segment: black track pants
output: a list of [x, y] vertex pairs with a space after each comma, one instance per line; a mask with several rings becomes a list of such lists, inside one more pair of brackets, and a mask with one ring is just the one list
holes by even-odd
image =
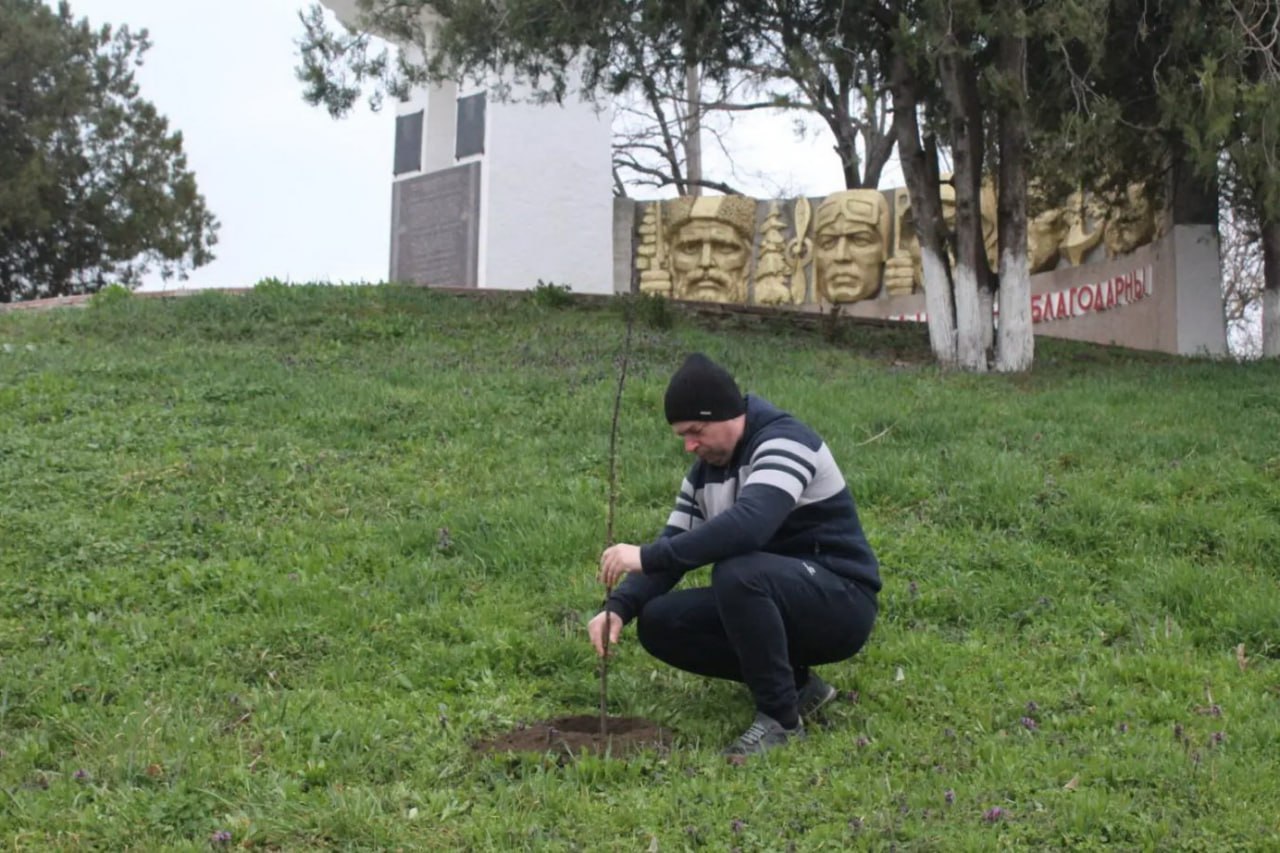
[[874, 594], [826, 569], [816, 561], [758, 552], [723, 560], [712, 568], [710, 587], [672, 591], [648, 601], [640, 613], [637, 626], [639, 641], [650, 654], [673, 666], [696, 674], [744, 682], [753, 694], [757, 709], [788, 725], [796, 717], [797, 687], [807, 682], [809, 666], [848, 659], [867, 641], [878, 610]]

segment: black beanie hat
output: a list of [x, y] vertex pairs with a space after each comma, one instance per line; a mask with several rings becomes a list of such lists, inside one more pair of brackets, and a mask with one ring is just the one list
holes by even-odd
[[665, 414], [669, 423], [684, 421], [725, 421], [745, 413], [745, 400], [732, 376], [722, 367], [703, 354], [694, 352], [688, 356], [669, 381], [664, 400]]

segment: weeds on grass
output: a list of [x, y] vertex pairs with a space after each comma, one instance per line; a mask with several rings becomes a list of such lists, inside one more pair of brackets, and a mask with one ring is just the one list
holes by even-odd
[[872, 642], [854, 660], [821, 669], [843, 694], [804, 744], [735, 769], [720, 762], [717, 749], [752, 713], [743, 689], [677, 673], [646, 658], [628, 627], [609, 675], [616, 713], [653, 719], [680, 733], [673, 751], [629, 760], [475, 757], [467, 745], [478, 737], [593, 706], [598, 691], [583, 602], [593, 602], [619, 319], [614, 311], [551, 310], [526, 298], [479, 302], [413, 288], [288, 287], [167, 300], [101, 299], [92, 310], [0, 315], [0, 836], [17, 848], [581, 849], [605, 843], [619, 849], [990, 849], [994, 848], [1265, 849], [1276, 846], [1274, 721], [1280, 706], [1275, 614], [1280, 611], [1280, 484], [1275, 463], [1277, 365], [1186, 361], [1038, 341], [1037, 370], [1023, 377], [949, 375], [928, 367], [924, 335], [844, 324], [838, 347], [796, 327], [709, 331], [691, 321], [636, 330], [621, 423], [617, 539], [646, 542], [663, 523], [686, 460], [659, 414], [665, 379], [686, 351], [703, 350], [733, 366], [741, 384], [814, 423], [845, 470], [887, 581]]
[[537, 283], [529, 292], [529, 297], [534, 304], [542, 307], [555, 309], [564, 308], [572, 304], [573, 300], [570, 286], [557, 284], [553, 282], [545, 282], [540, 278]]

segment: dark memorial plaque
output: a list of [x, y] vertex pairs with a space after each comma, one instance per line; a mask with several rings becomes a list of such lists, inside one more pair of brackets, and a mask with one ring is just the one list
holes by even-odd
[[474, 95], [457, 98], [457, 111], [455, 155], [457, 159], [484, 153], [486, 100], [484, 92]]
[[393, 183], [391, 266], [391, 280], [436, 286], [457, 287], [477, 287], [480, 189], [480, 162], [474, 162]]
[[412, 114], [397, 116], [395, 130], [395, 141], [393, 174], [397, 175], [409, 172], [415, 172], [421, 169], [424, 111], [419, 111]]

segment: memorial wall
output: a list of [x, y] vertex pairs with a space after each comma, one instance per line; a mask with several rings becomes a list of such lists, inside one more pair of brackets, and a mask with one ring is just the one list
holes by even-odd
[[[899, 188], [886, 191], [863, 189], [839, 191], [823, 197], [770, 200], [725, 196], [634, 202], [619, 213], [633, 222], [630, 245], [615, 245], [615, 268], [628, 279], [616, 281], [614, 288], [689, 301], [779, 307], [795, 310], [828, 311], [838, 308], [844, 315], [905, 321], [926, 321], [921, 256], [907, 190]], [[1174, 236], [1189, 240], [1184, 227], [1170, 228], [1163, 213], [1136, 188], [1112, 205], [1078, 193], [1028, 221], [1028, 254], [1032, 275], [1032, 318], [1038, 334], [1173, 352], [1225, 352], [1211, 328], [1188, 333], [1179, 328], [1178, 298], [1193, 284], [1179, 278], [1178, 259], [1187, 267], [1187, 251], [1176, 251]], [[996, 196], [988, 185], [980, 197], [984, 240], [991, 268], [997, 265]], [[944, 224], [951, 231], [955, 224], [955, 190], [946, 183], [941, 187]]]

